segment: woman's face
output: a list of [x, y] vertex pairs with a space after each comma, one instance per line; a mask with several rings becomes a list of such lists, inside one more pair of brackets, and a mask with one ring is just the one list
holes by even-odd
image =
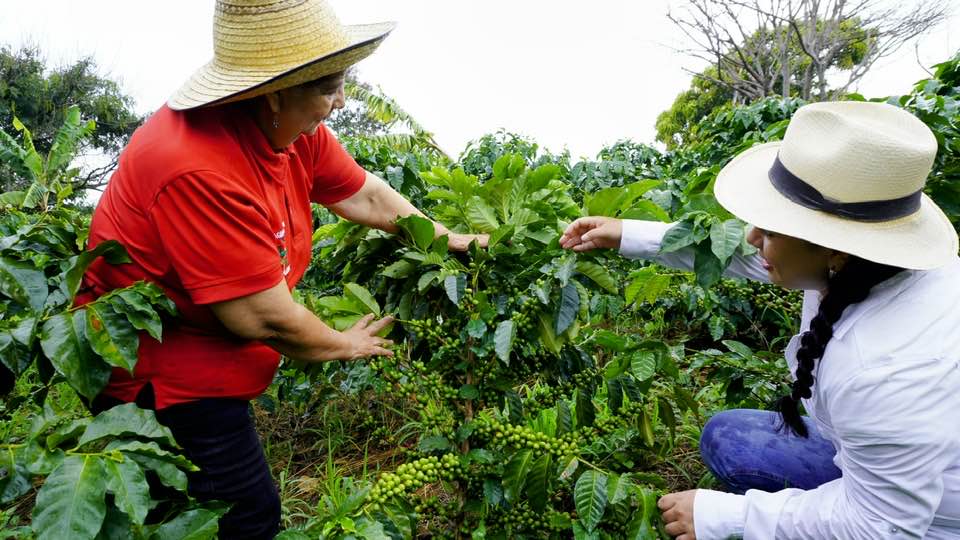
[[822, 290], [826, 288], [831, 267], [839, 270], [847, 256], [840, 252], [814, 244], [801, 239], [753, 227], [747, 236], [748, 242], [758, 249], [764, 261], [764, 267], [768, 272], [772, 283], [789, 289]]
[[313, 135], [324, 121], [336, 110], [345, 107], [344, 79], [341, 77], [325, 85], [303, 85], [283, 90], [267, 96], [270, 112], [272, 116], [265, 131], [273, 147], [277, 149], [286, 147], [302, 135]]

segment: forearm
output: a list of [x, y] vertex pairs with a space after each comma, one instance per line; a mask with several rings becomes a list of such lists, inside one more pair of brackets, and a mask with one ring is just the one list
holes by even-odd
[[[397, 230], [395, 223], [396, 219], [412, 215], [427, 217], [406, 198], [395, 190], [391, 186], [374, 174], [368, 172], [364, 187], [357, 194], [343, 202], [330, 206], [330, 209], [345, 219], [353, 222], [393, 233]], [[435, 223], [438, 236], [447, 232], [446, 228], [439, 224]]]
[[229, 331], [240, 338], [261, 341], [282, 354], [306, 361], [318, 362], [350, 357], [352, 353], [351, 344], [345, 335], [327, 326], [313, 313], [293, 300], [284, 280], [269, 289], [248, 296], [209, 305], [214, 314]]
[[260, 340], [275, 350], [288, 357], [310, 362], [320, 362], [347, 359], [351, 356], [349, 339], [343, 334], [331, 328], [321, 321], [318, 317], [303, 306], [296, 303], [289, 316], [281, 320], [267, 323], [267, 337]]

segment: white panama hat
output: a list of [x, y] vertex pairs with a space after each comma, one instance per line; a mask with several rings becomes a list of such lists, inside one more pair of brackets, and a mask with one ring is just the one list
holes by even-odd
[[738, 155], [718, 174], [714, 191], [719, 202], [733, 214], [760, 228], [799, 238], [872, 261], [908, 269], [933, 269], [944, 265], [957, 256], [958, 238], [955, 229], [939, 207], [922, 190], [937, 153], [937, 141], [927, 126], [908, 112], [887, 104], [860, 102], [825, 102], [803, 106], [795, 113], [782, 141], [758, 145]]
[[213, 24], [214, 58], [196, 72], [167, 102], [171, 109], [182, 110], [243, 100], [297, 85], [342, 71], [371, 54], [396, 25], [390, 22], [364, 25], [343, 26], [326, 0], [217, 0]]

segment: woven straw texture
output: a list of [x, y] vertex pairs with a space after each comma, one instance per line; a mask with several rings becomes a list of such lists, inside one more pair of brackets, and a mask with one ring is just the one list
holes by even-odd
[[217, 0], [213, 27], [214, 59], [198, 70], [168, 101], [170, 108], [178, 110], [242, 100], [293, 86], [344, 70], [371, 54], [394, 27], [393, 23], [344, 26], [325, 0]]
[[865, 222], [842, 218], [792, 202], [772, 185], [768, 173], [778, 154], [785, 167], [830, 200], [846, 203], [896, 199], [921, 190], [930, 171], [937, 151], [937, 143], [932, 133], [921, 121], [901, 109], [886, 104], [855, 102], [830, 102], [807, 105], [796, 112], [782, 141], [760, 145], [741, 153], [719, 173], [714, 190], [718, 201], [733, 214], [756, 226], [878, 262], [910, 269], [930, 269], [942, 266], [957, 256], [958, 240], [955, 230], [940, 208], [924, 194], [919, 211], [906, 217], [884, 222]]

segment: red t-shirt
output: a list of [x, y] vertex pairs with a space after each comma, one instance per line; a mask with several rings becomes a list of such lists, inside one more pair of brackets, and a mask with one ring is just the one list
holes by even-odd
[[206, 305], [241, 297], [271, 288], [284, 278], [292, 289], [303, 275], [310, 261], [312, 229], [311, 201], [329, 205], [357, 193], [364, 183], [365, 173], [324, 125], [313, 136], [301, 136], [283, 151], [275, 152], [247, 109], [238, 104], [179, 112], [162, 107], [136, 132], [120, 157], [119, 165], [93, 214], [88, 247], [113, 238], [125, 246], [133, 263], [114, 266], [99, 258], [87, 271], [78, 303], [85, 303], [109, 291], [143, 279], [159, 284], [177, 305], [180, 316], [164, 325], [162, 344], [142, 331], [135, 376], [115, 368], [104, 394], [131, 402], [147, 381], [153, 385], [157, 409], [205, 397], [255, 398], [270, 384], [281, 355], [259, 341], [246, 340], [229, 333]]

